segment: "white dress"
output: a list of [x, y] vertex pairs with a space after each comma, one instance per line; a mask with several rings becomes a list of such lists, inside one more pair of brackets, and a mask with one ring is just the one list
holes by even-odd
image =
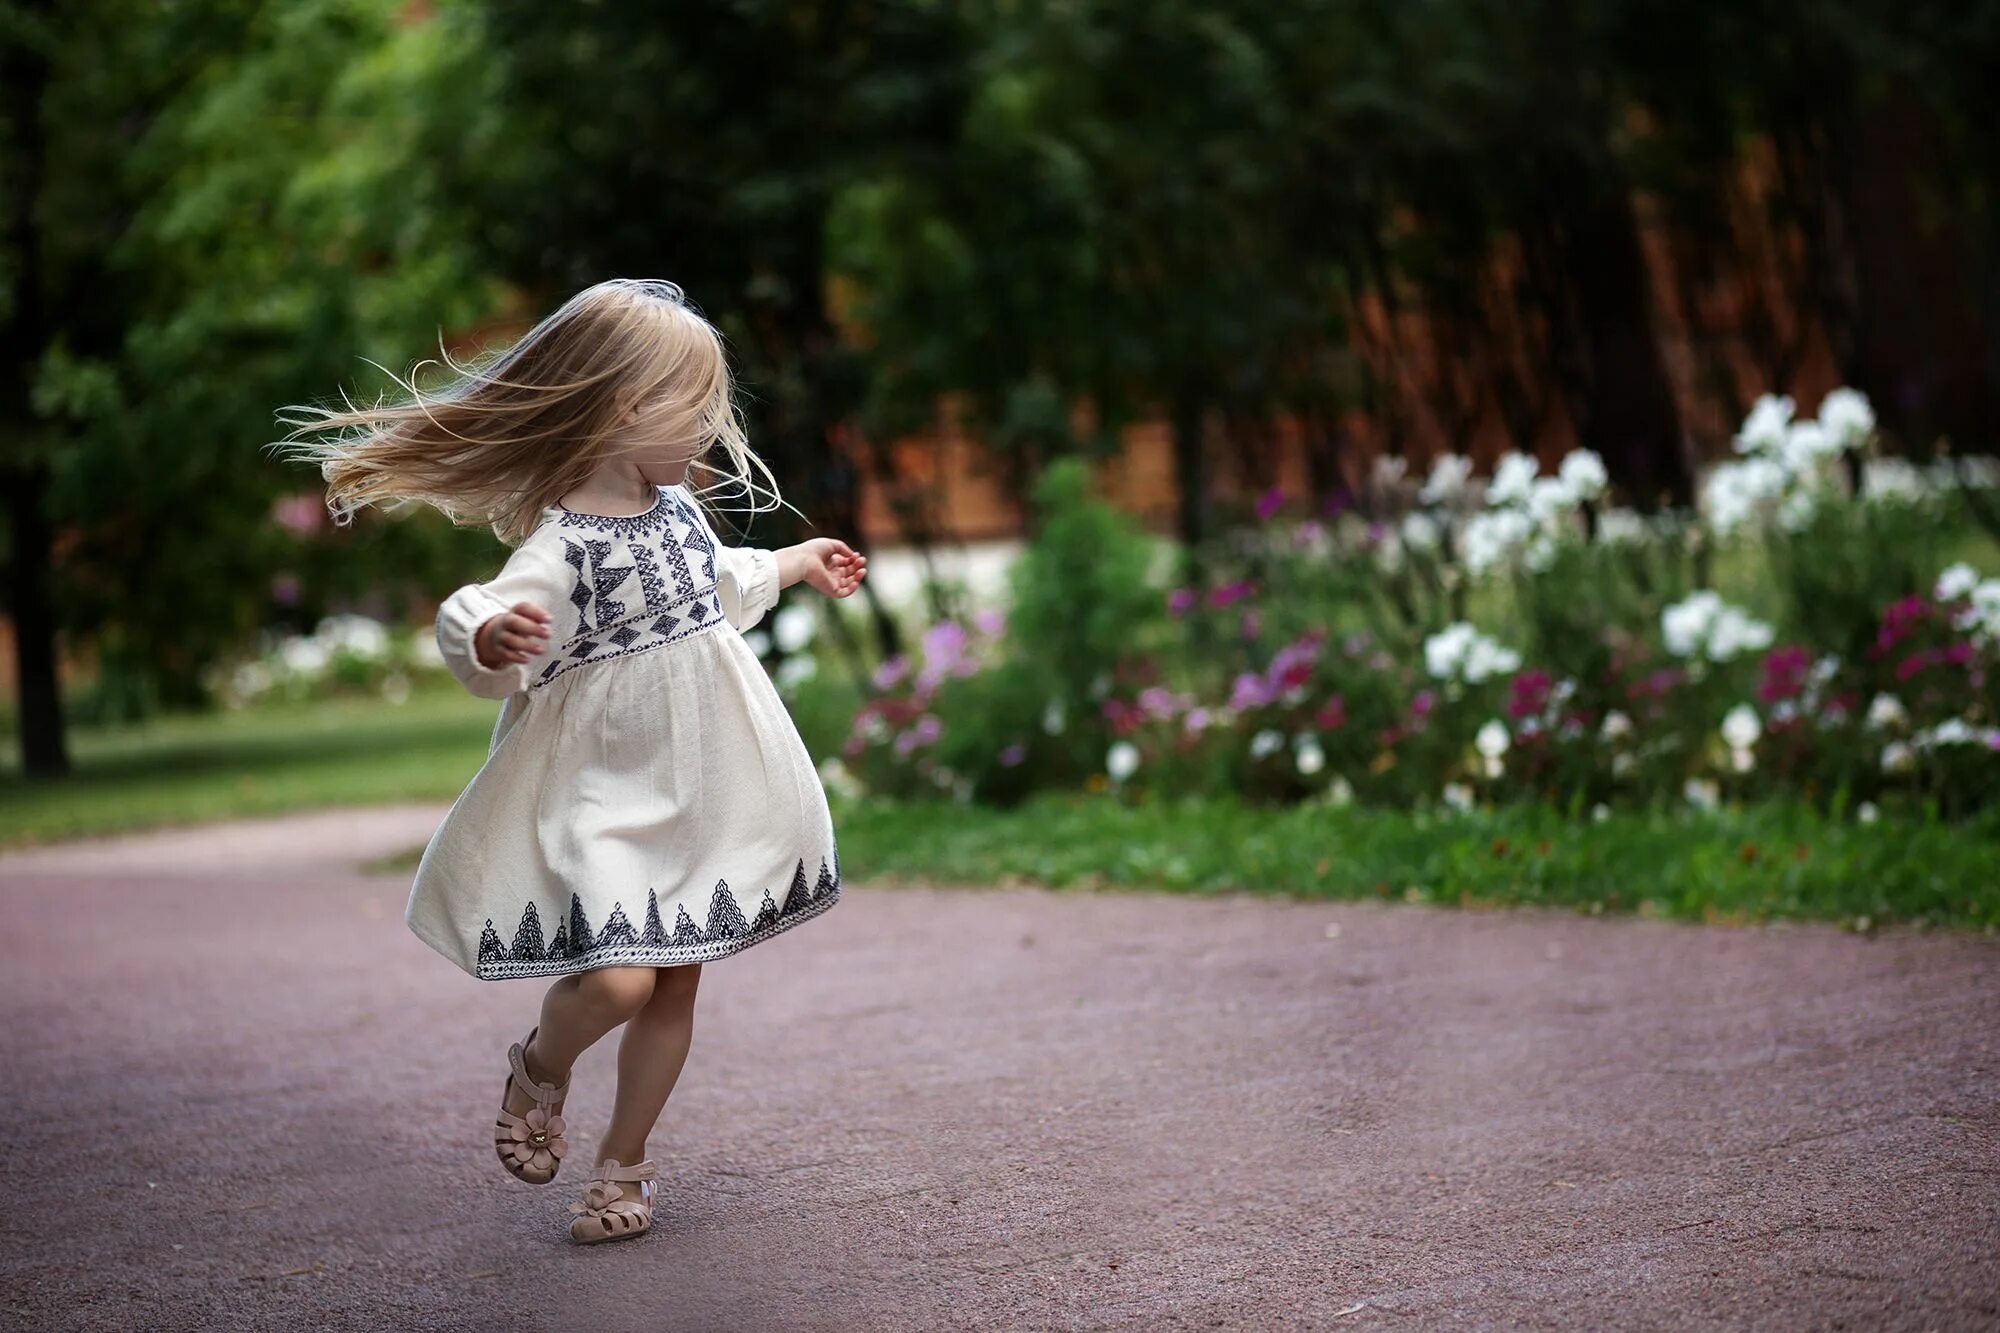
[[[464, 586], [441, 604], [437, 640], [453, 673], [475, 695], [504, 700], [485, 761], [430, 840], [417, 870], [406, 912], [409, 929], [465, 971], [482, 980], [554, 975], [613, 965], [667, 966], [712, 960], [756, 944], [823, 912], [839, 899], [840, 872], [828, 804], [812, 760], [762, 665], [740, 635], [776, 602], [776, 559], [769, 550], [724, 546], [684, 487], [661, 487], [652, 510], [626, 519], [551, 509], [491, 582]], [[477, 626], [523, 600], [551, 613], [549, 646], [525, 663], [483, 668], [471, 648]]]

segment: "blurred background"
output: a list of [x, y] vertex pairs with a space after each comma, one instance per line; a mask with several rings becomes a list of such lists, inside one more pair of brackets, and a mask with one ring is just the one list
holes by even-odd
[[0, 3], [0, 465], [6, 477], [2, 842], [335, 804], [453, 798], [483, 759], [494, 710], [449, 680], [430, 636], [437, 601], [501, 563], [493, 536], [417, 512], [330, 525], [315, 473], [267, 455], [283, 404], [381, 393], [419, 358], [495, 350], [580, 286], [613, 275], [673, 278], [729, 336], [755, 444], [802, 515], [764, 514], [737, 537], [764, 546], [838, 533], [872, 553], [866, 594], [835, 608], [797, 591], [752, 635], [823, 767], [855, 873], [1569, 903], [1670, 914], [2000, 923], [1990, 793], [2000, 772], [2000, 211], [1995, 66], [2000, 4], [1411, 0], [1202, 3], [379, 0]]

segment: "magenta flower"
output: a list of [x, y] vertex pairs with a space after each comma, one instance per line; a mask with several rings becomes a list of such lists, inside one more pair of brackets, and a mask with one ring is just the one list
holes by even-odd
[[876, 670], [871, 678], [874, 689], [887, 691], [903, 680], [908, 670], [908, 662], [905, 656], [899, 654], [884, 661]]
[[1026, 758], [1026, 748], [1022, 743], [1016, 742], [1005, 747], [998, 753], [998, 761], [1002, 767], [1012, 767], [1019, 766]]
[[1286, 497], [1282, 488], [1274, 486], [1263, 494], [1256, 503], [1255, 512], [1259, 521], [1269, 521], [1282, 507]]
[[1507, 709], [1509, 716], [1517, 720], [1541, 714], [1548, 705], [1554, 680], [1546, 671], [1532, 669], [1516, 675], [1511, 684], [1510, 699]]
[[1254, 585], [1246, 580], [1223, 585], [1211, 591], [1208, 600], [1212, 607], [1224, 607], [1254, 595]]
[[1315, 726], [1322, 731], [1337, 730], [1345, 724], [1347, 716], [1343, 695], [1335, 694], [1328, 698], [1315, 714]]
[[1806, 647], [1788, 646], [1774, 650], [1766, 656], [1763, 665], [1763, 679], [1758, 692], [1759, 700], [1768, 703], [1798, 698], [1803, 692], [1813, 659]]
[[1171, 615], [1180, 616], [1193, 609], [1199, 600], [1199, 595], [1195, 589], [1183, 587], [1171, 591], [1167, 598], [1167, 609]]
[[1000, 611], [988, 609], [977, 612], [973, 617], [973, 623], [980, 633], [989, 637], [998, 636], [1005, 630], [1006, 616]]
[[1433, 710], [1436, 702], [1436, 697], [1433, 691], [1427, 689], [1418, 692], [1411, 701], [1411, 712], [1414, 717], [1421, 718], [1427, 717]]

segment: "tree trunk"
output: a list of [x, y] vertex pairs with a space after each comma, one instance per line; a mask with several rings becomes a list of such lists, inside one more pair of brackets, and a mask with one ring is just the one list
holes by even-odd
[[[19, 39], [0, 44], [0, 88], [5, 88], [20, 155], [4, 221], [17, 272], [11, 308], [0, 332], [0, 427], [15, 431], [5, 472], [11, 535], [10, 567], [11, 607], [15, 629], [22, 764], [28, 777], [55, 777], [69, 772], [56, 667], [56, 623], [50, 589], [52, 535], [45, 510], [49, 469], [36, 454], [35, 415], [30, 397], [31, 370], [49, 341], [40, 238], [34, 212], [40, 197], [45, 148], [42, 125], [42, 102], [49, 75], [48, 60], [36, 44]], [[46, 22], [50, 4], [27, 5], [36, 20]]]
[[31, 778], [56, 777], [69, 773], [56, 665], [56, 622], [49, 592], [51, 533], [44, 509], [48, 479], [46, 467], [38, 465], [26, 470], [13, 470], [6, 483], [12, 544], [10, 559], [18, 689], [22, 769]]

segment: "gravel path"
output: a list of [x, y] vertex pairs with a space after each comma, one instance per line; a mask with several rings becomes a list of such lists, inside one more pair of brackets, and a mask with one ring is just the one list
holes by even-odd
[[[581, 1171], [538, 1189], [505, 1176], [487, 1142], [509, 1043], [530, 1026], [541, 982], [477, 983], [428, 951], [401, 923], [407, 875], [364, 875], [359, 862], [422, 843], [442, 809], [339, 811], [0, 855], [6, 1116], [0, 1322], [23, 1329], [407, 1329], [1992, 1328], [2000, 1324], [2000, 940], [1794, 927], [1731, 929], [1554, 914], [1137, 894], [851, 887], [825, 917], [706, 969], [692, 1055], [653, 1144], [666, 1188], [654, 1232], [636, 1241], [576, 1249], [562, 1232]], [[570, 1106], [583, 1163], [607, 1114], [613, 1040], [578, 1064]]]

